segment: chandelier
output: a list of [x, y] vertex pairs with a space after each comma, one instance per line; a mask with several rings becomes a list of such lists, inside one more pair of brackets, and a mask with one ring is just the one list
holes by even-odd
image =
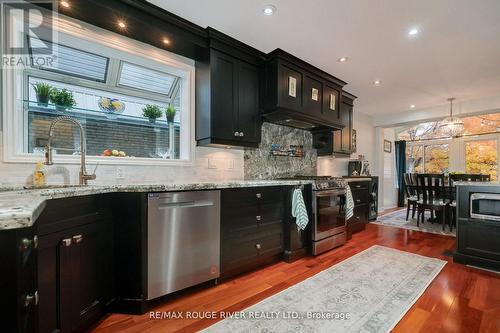
[[453, 97], [447, 99], [450, 103], [450, 116], [446, 118], [440, 123], [439, 128], [441, 132], [445, 135], [449, 137], [457, 137], [462, 135], [464, 128], [464, 123], [461, 118], [453, 116], [453, 101], [456, 99]]

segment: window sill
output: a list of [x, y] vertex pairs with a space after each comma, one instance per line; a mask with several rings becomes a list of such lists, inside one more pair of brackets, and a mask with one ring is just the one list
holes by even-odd
[[[122, 157], [86, 156], [86, 164], [89, 165], [98, 163], [101, 165], [122, 165], [145, 166], [150, 166], [154, 165], [159, 166], [193, 166], [193, 160], [174, 160], [155, 158]], [[33, 164], [39, 161], [44, 160], [44, 156], [31, 154], [21, 154], [13, 156], [4, 156], [4, 163], [26, 163]], [[66, 165], [80, 164], [80, 155], [54, 155], [53, 159], [54, 165]]]

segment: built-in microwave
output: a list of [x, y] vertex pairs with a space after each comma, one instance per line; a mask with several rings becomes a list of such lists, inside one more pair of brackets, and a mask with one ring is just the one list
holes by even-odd
[[496, 193], [470, 193], [470, 216], [472, 219], [476, 219], [494, 221], [500, 221], [500, 194]]

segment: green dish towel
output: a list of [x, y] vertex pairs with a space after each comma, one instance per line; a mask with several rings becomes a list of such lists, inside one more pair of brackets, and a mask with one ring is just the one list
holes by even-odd
[[292, 197], [292, 216], [296, 218], [296, 222], [298, 229], [304, 230], [306, 227], [309, 221], [307, 210], [304, 201], [301, 189], [296, 188], [294, 191]]
[[347, 185], [346, 188], [346, 202], [345, 215], [345, 219], [346, 221], [350, 219], [353, 215], [354, 206], [354, 202], [351, 190], [349, 185]]

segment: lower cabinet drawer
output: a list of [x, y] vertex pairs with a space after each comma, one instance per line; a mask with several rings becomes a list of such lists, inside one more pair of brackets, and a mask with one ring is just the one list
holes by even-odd
[[368, 222], [368, 216], [369, 208], [368, 204], [361, 204], [363, 205], [358, 205], [354, 207], [353, 215], [347, 222], [347, 239], [351, 238], [352, 234], [356, 233], [365, 229]]
[[354, 202], [355, 205], [359, 205], [369, 203], [370, 198], [370, 194], [368, 190], [369, 189], [364, 189], [360, 190], [351, 190]]
[[267, 226], [264, 231], [243, 236], [222, 240], [221, 247], [221, 275], [223, 278], [245, 272], [251, 270], [280, 258], [284, 250], [283, 237], [282, 222]]

